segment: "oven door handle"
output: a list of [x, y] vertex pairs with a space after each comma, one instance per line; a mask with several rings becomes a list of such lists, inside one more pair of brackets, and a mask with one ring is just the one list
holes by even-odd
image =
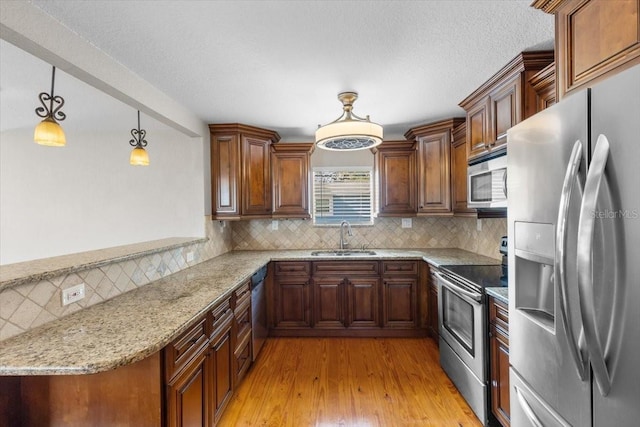
[[435, 271], [435, 274], [441, 282], [443, 286], [447, 287], [452, 291], [459, 295], [464, 296], [476, 302], [481, 302], [482, 298], [482, 295], [474, 292], [469, 291], [455, 284], [450, 281], [441, 273]]

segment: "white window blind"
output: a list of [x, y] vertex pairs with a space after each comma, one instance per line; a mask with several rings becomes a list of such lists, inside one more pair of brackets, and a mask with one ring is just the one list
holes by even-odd
[[315, 224], [339, 225], [342, 220], [346, 220], [353, 224], [371, 224], [374, 210], [373, 181], [371, 168], [362, 169], [354, 168], [337, 169], [333, 168], [313, 168], [313, 215]]

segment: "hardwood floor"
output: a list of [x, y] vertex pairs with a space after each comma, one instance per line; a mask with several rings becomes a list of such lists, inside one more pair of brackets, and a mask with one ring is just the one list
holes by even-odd
[[428, 338], [393, 338], [389, 339], [357, 338], [271, 338], [266, 342], [258, 359], [237, 391], [220, 421], [219, 426], [293, 426], [297, 427], [316, 426], [357, 426], [362, 427], [385, 426], [443, 426], [468, 427], [481, 425], [439, 365], [437, 346]]

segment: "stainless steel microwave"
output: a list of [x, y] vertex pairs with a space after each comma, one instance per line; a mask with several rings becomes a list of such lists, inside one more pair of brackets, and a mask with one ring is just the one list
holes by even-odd
[[487, 157], [480, 158], [469, 163], [467, 189], [468, 193], [467, 204], [469, 208], [483, 209], [486, 208], [507, 208], [507, 162], [506, 149], [498, 153], [493, 153]]

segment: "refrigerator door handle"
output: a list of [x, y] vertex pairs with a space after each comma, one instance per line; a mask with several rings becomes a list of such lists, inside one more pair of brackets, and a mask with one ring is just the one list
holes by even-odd
[[518, 387], [514, 386], [515, 393], [518, 401], [523, 411], [531, 423], [536, 427], [544, 427], [544, 425], [537, 416]]
[[582, 191], [581, 183], [578, 178], [578, 171], [582, 160], [583, 152], [583, 143], [578, 139], [574, 144], [565, 175], [561, 195], [557, 222], [556, 235], [556, 252], [554, 262], [554, 270], [556, 273], [556, 280], [559, 284], [561, 318], [563, 322], [570, 351], [579, 377], [582, 381], [586, 381], [586, 369], [587, 363], [584, 358], [574, 333], [572, 319], [570, 315], [566, 273], [567, 268], [566, 263], [567, 231], [567, 227], [569, 212], [569, 207], [575, 181], [578, 182], [580, 194]]
[[593, 267], [593, 243], [597, 203], [610, 149], [608, 139], [603, 135], [599, 135], [597, 140], [588, 174], [586, 180], [580, 215], [578, 230], [577, 255], [578, 288], [580, 307], [586, 341], [593, 373], [602, 396], [607, 396], [611, 387], [610, 375], [604, 357], [604, 353], [596, 322], [596, 314], [594, 298]]

